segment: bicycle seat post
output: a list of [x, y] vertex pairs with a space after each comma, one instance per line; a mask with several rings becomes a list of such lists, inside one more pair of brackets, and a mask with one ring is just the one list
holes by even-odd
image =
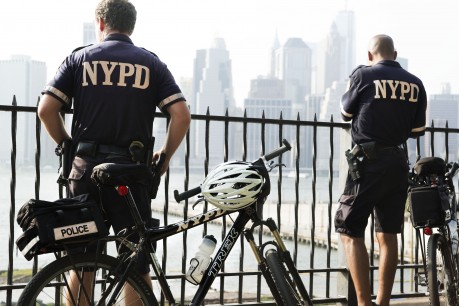
[[139, 229], [141, 233], [143, 233], [147, 230], [144, 223], [137, 208], [137, 206], [131, 192], [129, 187], [127, 186], [116, 186], [115, 188], [120, 196], [121, 196], [125, 199], [126, 203], [127, 204], [130, 211], [130, 213], [133, 218], [135, 226]]

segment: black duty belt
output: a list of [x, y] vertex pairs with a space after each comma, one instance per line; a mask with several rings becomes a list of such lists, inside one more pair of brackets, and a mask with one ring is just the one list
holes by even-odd
[[127, 157], [131, 157], [128, 146], [126, 147], [111, 145], [100, 144], [96, 142], [88, 141], [80, 141], [77, 145], [75, 154], [78, 156], [90, 156], [94, 157], [98, 154], [109, 154], [123, 156]]
[[397, 146], [391, 145], [384, 145], [376, 143], [376, 145], [375, 147], [377, 151], [388, 150], [401, 150], [403, 149], [401, 145]]

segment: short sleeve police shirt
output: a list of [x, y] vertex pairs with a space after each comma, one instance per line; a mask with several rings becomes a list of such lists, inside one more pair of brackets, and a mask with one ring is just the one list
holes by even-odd
[[123, 146], [128, 146], [133, 140], [148, 141], [152, 134], [152, 127], [156, 106], [166, 113], [168, 107], [174, 103], [185, 99], [168, 68], [156, 55], [144, 49], [134, 46], [131, 40], [128, 36], [120, 34], [111, 34], [101, 43], [85, 47], [74, 52], [66, 58], [59, 68], [55, 76], [44, 89], [43, 93], [52, 95], [63, 103], [66, 109], [71, 109], [73, 100], [74, 112], [72, 126], [72, 137], [74, 141], [85, 140], [97, 141], [101, 143]]
[[405, 142], [408, 138], [423, 135], [425, 130], [427, 98], [424, 87], [420, 79], [403, 69], [397, 61], [383, 60], [372, 66], [359, 66], [350, 77], [348, 90], [341, 99], [341, 114], [345, 121], [352, 120], [352, 134], [353, 142], [358, 144], [373, 141], [386, 145], [399, 145]]

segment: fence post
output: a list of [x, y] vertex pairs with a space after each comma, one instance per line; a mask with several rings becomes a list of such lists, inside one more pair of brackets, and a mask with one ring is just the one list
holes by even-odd
[[[353, 305], [357, 305], [357, 300], [354, 285], [351, 277], [347, 269], [343, 272], [338, 272], [337, 282], [337, 292], [338, 296], [342, 296], [347, 297], [347, 302], [342, 302], [336, 304], [342, 306]], [[339, 170], [339, 192], [343, 192], [344, 188], [348, 170], [347, 162], [344, 156], [344, 153], [346, 149], [350, 148], [352, 142], [351, 139], [351, 134], [350, 127], [346, 129], [341, 129], [340, 136], [340, 152], [338, 153], [340, 157]], [[342, 244], [341, 239], [338, 239], [338, 267], [347, 267], [345, 252]]]

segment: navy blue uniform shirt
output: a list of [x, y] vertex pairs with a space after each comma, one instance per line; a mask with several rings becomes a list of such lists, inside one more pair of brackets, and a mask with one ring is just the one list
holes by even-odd
[[102, 43], [91, 45], [75, 51], [65, 59], [59, 68], [55, 76], [42, 92], [52, 95], [62, 102], [66, 109], [71, 109], [73, 100], [74, 112], [72, 126], [72, 136], [74, 143], [83, 140], [96, 141], [103, 144], [123, 146], [129, 146], [133, 140], [139, 140], [147, 144], [152, 134], [152, 126], [156, 107], [167, 114], [167, 107], [174, 103], [185, 99], [168, 68], [155, 54], [134, 45], [128, 36], [120, 34], [110, 34]]
[[427, 99], [424, 87], [420, 79], [403, 69], [397, 61], [383, 60], [372, 66], [359, 66], [350, 77], [348, 89], [341, 99], [341, 113], [344, 120], [348, 121], [352, 120], [352, 138], [354, 143], [358, 144], [373, 141], [383, 145], [396, 146], [402, 144], [410, 137], [422, 136], [425, 132]]

